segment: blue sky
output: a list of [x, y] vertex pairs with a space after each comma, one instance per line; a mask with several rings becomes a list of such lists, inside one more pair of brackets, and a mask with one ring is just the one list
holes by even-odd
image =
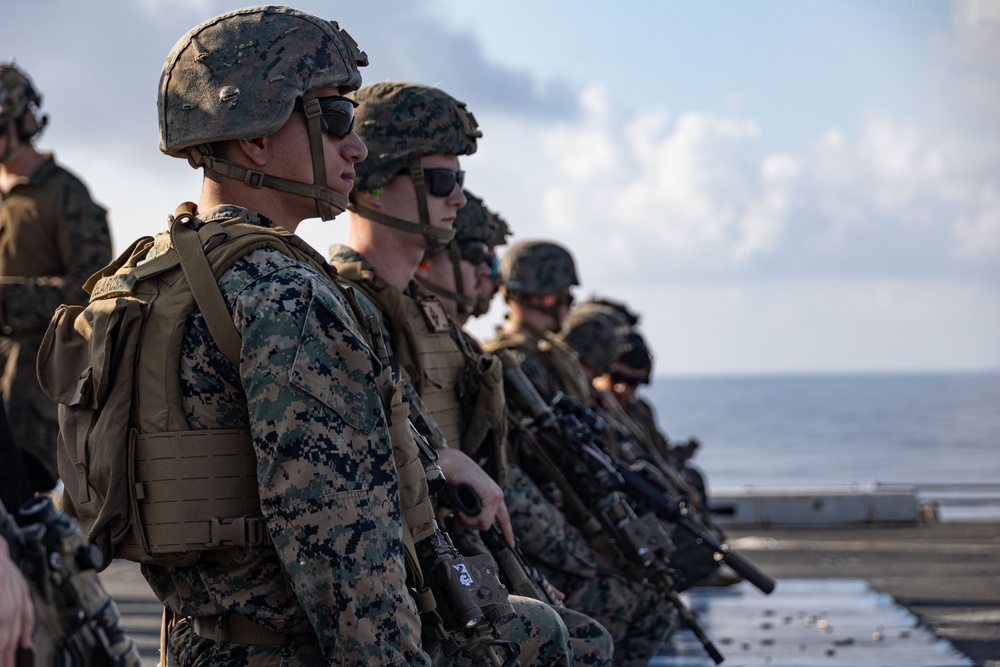
[[[1000, 11], [986, 2], [675, 2], [463, 1], [334, 3], [314, 0], [294, 5], [340, 22], [371, 57], [365, 80], [406, 79], [439, 86], [470, 105], [485, 132], [478, 153], [464, 161], [469, 187], [507, 218], [517, 238], [551, 238], [568, 246], [578, 258], [582, 298], [594, 293], [626, 300], [643, 314], [642, 325], [657, 354], [657, 372], [667, 375], [1000, 369]], [[52, 122], [39, 143], [81, 174], [110, 213], [117, 250], [137, 235], [157, 232], [178, 202], [197, 198], [200, 174], [156, 150], [155, 96], [160, 67], [175, 40], [198, 22], [241, 5], [232, 2], [193, 0], [86, 3], [56, 1], [8, 4], [0, 27], [0, 58], [14, 57], [34, 78]], [[346, 220], [305, 222], [298, 231], [321, 250], [346, 237]], [[485, 335], [504, 312], [500, 302], [472, 331]]]

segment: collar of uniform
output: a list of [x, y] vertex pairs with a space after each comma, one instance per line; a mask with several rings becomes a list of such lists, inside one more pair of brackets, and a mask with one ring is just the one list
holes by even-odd
[[374, 267], [366, 257], [356, 250], [345, 244], [332, 244], [329, 249], [329, 262], [334, 265], [360, 264], [362, 271], [370, 272], [373, 277], [377, 275]]
[[196, 217], [203, 222], [220, 221], [229, 220], [239, 217], [249, 224], [264, 227], [273, 228], [277, 226], [268, 218], [252, 210], [237, 206], [228, 204], [213, 207], [205, 211], [199, 211]]

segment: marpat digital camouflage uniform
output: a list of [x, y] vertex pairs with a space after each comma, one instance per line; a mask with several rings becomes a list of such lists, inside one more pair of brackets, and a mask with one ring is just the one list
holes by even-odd
[[[261, 505], [274, 546], [204, 552], [196, 564], [176, 567], [144, 565], [146, 579], [163, 603], [180, 616], [207, 617], [233, 611], [270, 630], [290, 636], [286, 646], [246, 645], [217, 641], [195, 634], [186, 620], [171, 633], [169, 664], [191, 665], [293, 664], [430, 665], [429, 657], [420, 650], [420, 619], [406, 587], [397, 477], [381, 402], [374, 383], [380, 367], [343, 294], [312, 268], [275, 250], [256, 250], [243, 257], [219, 279], [220, 288], [242, 338], [241, 368], [235, 370], [217, 347], [199, 310], [190, 315], [182, 347], [180, 372], [182, 396], [191, 430], [248, 427], [253, 435]], [[253, 224], [272, 226], [265, 218], [245, 209], [225, 205], [199, 214], [201, 222], [241, 217]], [[156, 250], [165, 251], [169, 237], [160, 236]]]
[[[567, 595], [565, 604], [595, 619], [610, 632], [614, 640], [614, 665], [635, 667], [645, 665], [675, 630], [675, 612], [669, 601], [652, 584], [637, 582], [598, 566], [598, 555], [577, 528], [570, 524], [563, 513], [547, 511], [552, 505], [528, 476], [512, 467], [510, 493], [506, 495], [512, 523], [526, 557], [560, 590]], [[558, 374], [530, 347], [507, 348], [522, 364], [522, 369], [535, 371], [527, 374], [533, 385], [537, 377], [545, 377], [553, 396], [558, 389]], [[496, 341], [490, 341], [486, 345], [491, 348]]]
[[[143, 565], [143, 572], [155, 593], [180, 620], [169, 634], [165, 659], [168, 665], [431, 665], [430, 657], [421, 647], [421, 620], [407, 585], [400, 483], [378, 379], [382, 368], [357, 320], [353, 302], [316, 260], [296, 260], [279, 250], [260, 248], [248, 251], [218, 277], [224, 317], [230, 315], [239, 339], [238, 364], [221, 350], [198, 307], [185, 321], [178, 371], [187, 429], [210, 435], [226, 428], [247, 429], [251, 436], [257, 492], [271, 545], [199, 550], [193, 563], [164, 560]], [[342, 135], [329, 124], [322, 102], [338, 102], [334, 96], [317, 97], [317, 91], [334, 87], [345, 93], [358, 87], [367, 57], [336, 23], [283, 6], [263, 6], [231, 11], [196, 26], [174, 45], [161, 74], [158, 100], [160, 151], [227, 178], [312, 199], [318, 216], [328, 220], [347, 207], [347, 195], [328, 187], [324, 160], [331, 141], [324, 132], [349, 141], [350, 128]], [[313, 160], [312, 183], [249, 170], [217, 150], [218, 143], [265, 136], [284, 127], [299, 107], [310, 144], [298, 158]], [[254, 226], [273, 227], [273, 223], [253, 210], [227, 204], [196, 212], [189, 226], [237, 217]], [[197, 492], [198, 470], [184, 470], [193, 476], [178, 492]], [[170, 238], [161, 234], [151, 252], [166, 252]], [[229, 184], [226, 196], [245, 197], [243, 186]], [[356, 152], [338, 157], [353, 163], [365, 154]], [[278, 213], [299, 214], [276, 203]]]
[[[383, 323], [383, 331], [387, 334], [386, 347], [393, 350], [399, 345], [406, 346], [408, 363], [400, 364], [393, 354], [397, 367], [431, 380], [420, 382], [431, 402], [426, 406], [432, 418], [448, 425], [446, 436], [450, 445], [458, 446], [490, 474], [503, 489], [508, 510], [517, 500], [509, 495], [508, 475], [512, 472], [526, 482], [531, 483], [515, 466], [506, 467], [506, 454], [495, 450], [506, 447], [506, 408], [502, 398], [502, 385], [495, 388], [500, 392], [494, 399], [489, 393], [492, 384], [484, 378], [484, 358], [477, 342], [449, 319], [445, 336], [435, 335], [444, 357], [424, 360], [409, 342], [410, 334], [400, 335], [401, 328], [415, 333], [419, 326], [391, 322], [386, 309], [379, 309], [363, 292], [361, 299], [367, 302]], [[467, 204], [459, 211], [454, 225], [455, 235], [445, 248], [455, 269], [456, 290], [444, 290], [425, 280], [418, 280], [411, 287], [411, 293], [423, 294], [425, 289], [446, 299], [462, 300], [468, 307], [488, 306], [467, 301], [462, 293], [460, 270], [454, 265], [461, 261], [459, 243], [480, 242], [490, 246], [504, 243], [509, 230], [505, 222], [493, 212], [487, 212], [479, 198], [466, 190]], [[567, 626], [576, 665], [611, 666], [613, 642], [609, 634], [599, 623], [582, 613], [560, 605], [554, 608]], [[373, 267], [358, 253], [344, 245], [333, 248], [334, 262], [340, 265], [358, 264], [372, 273], [368, 288], [376, 287]], [[468, 553], [477, 553], [487, 549], [471, 531], [455, 537], [459, 547], [475, 541]], [[560, 512], [543, 500], [550, 510], [552, 521], [564, 521]], [[383, 178], [382, 171], [389, 171], [376, 161], [373, 171]], [[455, 363], [442, 362], [455, 356]], [[379, 285], [379, 295], [387, 287]], [[380, 146], [377, 138], [372, 145]]]
[[[566, 625], [551, 607], [541, 602], [512, 594], [509, 599], [517, 614], [508, 631], [507, 638], [521, 645], [521, 664], [527, 667], [531, 665], [543, 665], [575, 664], [575, 643], [572, 649], [568, 642], [572, 639]], [[393, 291], [397, 300], [411, 300], [408, 296], [383, 281], [377, 281], [374, 268], [362, 255], [345, 245], [336, 245], [331, 248], [331, 264], [342, 270], [350, 266], [361, 267], [371, 278], [363, 282], [348, 282], [356, 287], [358, 301], [365, 312], [380, 321], [390, 362], [398, 379], [411, 380], [402, 369], [395, 351], [400, 344], [402, 335], [383, 309], [373, 300], [368, 292], [376, 282], [379, 291]], [[589, 627], [585, 620], [571, 615], [570, 621], [582, 644], [589, 645], [588, 650], [594, 653], [600, 653], [600, 648], [593, 647], [595, 642], [600, 643], [601, 631]], [[434, 664], [443, 664], [444, 656], [437, 656]]]
[[55, 457], [58, 426], [56, 405], [40, 389], [35, 371], [36, 358], [42, 338], [56, 308], [61, 304], [85, 304], [89, 298], [82, 286], [87, 279], [110, 262], [112, 249], [106, 211], [92, 200], [87, 188], [80, 179], [56, 163], [52, 155], [46, 155], [43, 164], [29, 177], [16, 184], [8, 193], [0, 192], [0, 349], [0, 373], [3, 396], [12, 429], [18, 443], [41, 459], [54, 475], [58, 475]]
[[[620, 404], [610, 390], [599, 391], [594, 386], [588, 404], [609, 426], [605, 435], [608, 454], [630, 465], [640, 460], [650, 463], [662, 472], [668, 487], [664, 492], [672, 499], [685, 502], [689, 510], [687, 517], [707, 531], [713, 523], [701, 502], [701, 494], [693, 490], [683, 477], [659, 451], [657, 438], [665, 442], [655, 425], [650, 406], [646, 406], [644, 423], [637, 423]], [[625, 336], [633, 330], [623, 310], [602, 303], [587, 301], [578, 305], [567, 317], [557, 337], [575, 352], [594, 378], [607, 374], [624, 349]], [[684, 590], [714, 574], [720, 568], [713, 549], [687, 531], [681, 530], [674, 524], [663, 522], [676, 547], [669, 561], [679, 576], [678, 590]]]
[[[513, 479], [512, 483], [520, 487], [514, 495], [519, 501], [508, 508], [520, 529], [523, 550], [532, 563], [558, 588], [567, 594], [566, 604], [595, 618], [611, 633], [615, 641], [614, 656], [616, 665], [645, 665], [675, 630], [676, 614], [671, 604], [652, 584], [634, 581], [609, 570], [604, 564], [610, 559], [599, 554], [567, 520], [553, 521], [547, 513], [539, 515], [539, 509], [550, 505], [533, 480], [524, 473], [530, 484]], [[495, 339], [482, 343], [486, 350], [506, 349], [545, 401], [561, 392], [587, 404], [591, 402], [592, 389], [589, 379], [574, 351], [553, 332], [538, 331], [524, 322], [518, 322], [517, 333], [498, 329]], [[499, 262], [507, 298], [557, 293], [579, 282], [569, 251], [556, 244], [542, 241], [523, 241], [512, 245]], [[522, 444], [516, 429], [511, 432], [512, 447], [520, 448]], [[560, 543], [573, 551], [560, 549]]]

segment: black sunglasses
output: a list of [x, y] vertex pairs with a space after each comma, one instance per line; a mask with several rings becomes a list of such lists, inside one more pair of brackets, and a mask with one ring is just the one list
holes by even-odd
[[643, 376], [637, 376], [627, 375], [613, 370], [610, 374], [611, 378], [613, 384], [624, 384], [631, 387], [636, 387], [643, 383], [645, 379]]
[[490, 248], [485, 242], [470, 240], [468, 241], [462, 241], [458, 243], [460, 254], [462, 259], [475, 265], [486, 264], [489, 259]]
[[[340, 139], [346, 138], [353, 130], [355, 119], [355, 109], [359, 103], [344, 96], [317, 97], [320, 107], [321, 129], [326, 132], [335, 136]], [[299, 98], [295, 103], [294, 110], [304, 111], [303, 101]]]
[[[464, 184], [465, 172], [461, 170], [455, 170], [447, 168], [440, 168], [424, 167], [423, 172], [427, 191], [430, 195], [438, 197], [446, 197], [451, 194], [456, 185], [461, 186]], [[410, 175], [410, 171], [407, 167], [398, 171], [399, 174]]]

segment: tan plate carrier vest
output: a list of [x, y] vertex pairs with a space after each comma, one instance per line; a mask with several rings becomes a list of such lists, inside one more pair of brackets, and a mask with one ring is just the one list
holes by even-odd
[[411, 298], [357, 262], [336, 265], [339, 275], [371, 299], [389, 323], [393, 353], [405, 379], [411, 383], [425, 405], [433, 415], [449, 447], [461, 442], [462, 417], [456, 392], [466, 361], [453, 337], [451, 320], [438, 299], [417, 289]]
[[[183, 224], [193, 217], [194, 203], [181, 204], [171, 223], [171, 249], [144, 262], [155, 241], [150, 236], [139, 239], [111, 264], [88, 281], [89, 306], [60, 306], [48, 328], [38, 359], [39, 378], [50, 397], [60, 405], [59, 462], [67, 510], [81, 521], [91, 541], [103, 549], [107, 563], [113, 557], [176, 567], [194, 563], [202, 551], [267, 544], [270, 539], [261, 513], [256, 474], [256, 457], [248, 429], [189, 430], [181, 398], [178, 367], [187, 317], [198, 306], [221, 352], [239, 369], [241, 340], [218, 286], [218, 278], [240, 258], [257, 249], [273, 249], [313, 267], [346, 295], [360, 323], [366, 322], [352, 292], [336, 283], [336, 271], [306, 243], [288, 231], [248, 224], [240, 218], [209, 222], [196, 231]], [[408, 568], [418, 591], [424, 588], [413, 545], [434, 531], [434, 509], [428, 498], [425, 472], [408, 422], [401, 384], [393, 384], [387, 366], [378, 379], [399, 476]], [[434, 603], [416, 596], [422, 612]], [[368, 331], [374, 345], [381, 345], [380, 336]]]
[[410, 283], [411, 297], [405, 294], [362, 266], [360, 262], [337, 264], [338, 272], [371, 299], [389, 322], [391, 339], [398, 364], [412, 384], [450, 446], [458, 446], [478, 463], [488, 462], [487, 471], [500, 482], [507, 468], [506, 427], [502, 367], [499, 361], [472, 347], [474, 343], [467, 339], [447, 313], [440, 301], [415, 282]]

